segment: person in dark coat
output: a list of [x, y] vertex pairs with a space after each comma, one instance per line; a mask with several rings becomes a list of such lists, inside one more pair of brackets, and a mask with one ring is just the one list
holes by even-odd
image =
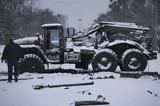
[[13, 69], [14, 67], [14, 72], [15, 82], [19, 81], [18, 80], [18, 62], [20, 58], [23, 58], [23, 52], [21, 47], [17, 44], [13, 42], [13, 39], [9, 39], [9, 42], [5, 47], [3, 51], [1, 60], [2, 62], [5, 61], [7, 63], [8, 67], [8, 82], [12, 82]]

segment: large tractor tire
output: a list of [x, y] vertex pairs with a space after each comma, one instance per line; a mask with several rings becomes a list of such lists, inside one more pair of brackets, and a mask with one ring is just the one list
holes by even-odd
[[115, 52], [113, 50], [107, 49], [107, 50], [100, 52], [93, 57], [92, 63], [93, 71], [115, 71], [117, 67], [118, 62], [117, 61], [117, 56]]
[[44, 71], [44, 65], [42, 59], [41, 61], [41, 57], [40, 59], [37, 55], [32, 54], [29, 54], [25, 55], [23, 60], [21, 60], [19, 64], [20, 72], [20, 73], [27, 72], [36, 72], [40, 73]]
[[120, 65], [120, 69], [123, 71], [144, 71], [147, 65], [147, 60], [146, 56], [142, 53], [141, 54], [140, 50], [136, 49], [132, 49], [134, 48], [130, 49], [127, 50], [123, 53]]

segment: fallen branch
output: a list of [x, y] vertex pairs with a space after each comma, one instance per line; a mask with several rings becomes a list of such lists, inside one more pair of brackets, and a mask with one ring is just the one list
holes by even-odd
[[147, 92], [155, 97], [160, 97], [159, 94], [148, 90]]
[[123, 78], [140, 78], [142, 76], [142, 72], [137, 71], [139, 72], [129, 72], [125, 71], [127, 72], [120, 72], [120, 77]]
[[104, 101], [75, 101], [75, 106], [79, 106], [90, 105], [109, 105], [111, 103]]
[[86, 83], [78, 83], [72, 84], [68, 84], [54, 85], [49, 85], [45, 86], [43, 85], [35, 85], [33, 88], [37, 90], [39, 90], [45, 88], [50, 88], [63, 87], [76, 86], [80, 86], [89, 85], [93, 85], [95, 83], [93, 82], [88, 82]]
[[158, 77], [158, 72], [144, 72], [141, 74], [154, 77]]
[[158, 72], [140, 72], [142, 71], [133, 72], [127, 71], [129, 72], [126, 71], [124, 72], [120, 72], [120, 77], [123, 78], [140, 78], [142, 76], [151, 76], [157, 78], [158, 78]]
[[[33, 79], [33, 77], [29, 77], [31, 78], [18, 78], [18, 80], [26, 80]], [[7, 81], [9, 79], [0, 79], [0, 81]], [[16, 79], [11, 79], [14, 80]]]

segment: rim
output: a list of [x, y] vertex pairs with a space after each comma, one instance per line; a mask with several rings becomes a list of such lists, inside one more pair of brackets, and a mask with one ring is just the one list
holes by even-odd
[[109, 59], [105, 57], [103, 57], [103, 59], [102, 57], [98, 63], [98, 67], [103, 70], [108, 70], [111, 66], [112, 64], [110, 60], [109, 62]]
[[49, 60], [53, 60], [53, 56], [50, 54], [48, 55], [47, 56]]
[[134, 57], [135, 58], [131, 58], [128, 64], [128, 66], [130, 69], [134, 69], [134, 70], [139, 68], [141, 64], [141, 63], [138, 59]]

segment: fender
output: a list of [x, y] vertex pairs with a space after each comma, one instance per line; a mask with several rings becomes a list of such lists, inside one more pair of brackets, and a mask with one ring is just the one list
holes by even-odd
[[29, 54], [34, 54], [40, 57], [44, 63], [48, 63], [48, 59], [47, 58], [44, 54], [43, 50], [38, 46], [34, 45], [20, 45], [24, 52], [24, 55]]
[[[126, 49], [131, 48], [137, 48], [138, 49], [148, 57], [150, 57], [150, 55], [151, 53], [141, 45], [138, 43], [134, 41], [128, 40], [115, 40], [115, 41], [108, 44], [108, 48], [112, 48], [111, 49], [116, 46], [119, 46], [121, 50], [124, 46], [128, 46], [128, 48]], [[123, 45], [123, 46], [122, 47], [122, 45]]]
[[14, 42], [20, 45], [33, 45], [35, 42], [36, 41], [38, 40], [38, 37], [25, 37], [27, 38], [22, 38], [14, 40]]

